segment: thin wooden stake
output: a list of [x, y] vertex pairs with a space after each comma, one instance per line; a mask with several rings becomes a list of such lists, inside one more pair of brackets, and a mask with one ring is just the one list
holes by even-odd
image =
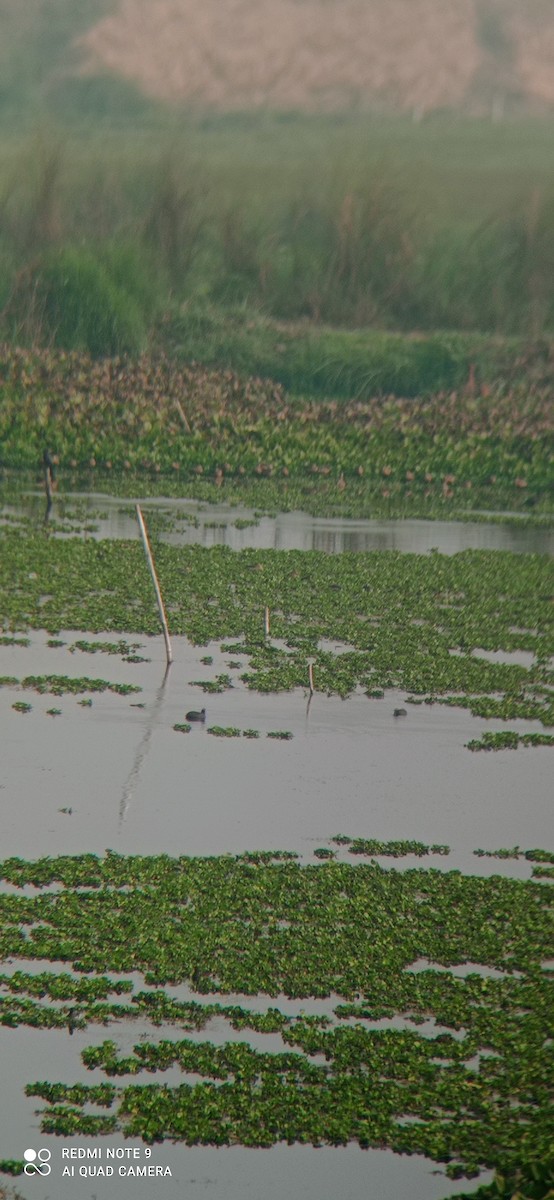
[[50, 466], [46, 465], [44, 467], [44, 479], [47, 502], [47, 512], [49, 512], [52, 507], [53, 502], [52, 485], [52, 476]]
[[265, 636], [268, 637], [270, 633], [270, 616], [269, 609], [267, 606], [265, 607], [264, 620]]
[[54, 463], [49, 451], [45, 449], [42, 460], [43, 464], [44, 480], [45, 490], [47, 502], [47, 517], [52, 507], [53, 499], [53, 492], [55, 488], [55, 478]]
[[313, 671], [313, 666], [311, 662], [309, 665], [309, 680], [310, 696], [314, 694], [315, 688], [314, 689]]
[[161, 591], [155, 568], [144, 519], [139, 505], [137, 503], [136, 508], [136, 513], [143, 545], [155, 590], [159, 614], [163, 630], [166, 650], [166, 657], [168, 666], [172, 663], [173, 659], [168, 627]]
[[191, 427], [183, 408], [179, 400], [175, 400], [175, 406], [182, 422], [184, 426], [189, 434], [191, 433]]

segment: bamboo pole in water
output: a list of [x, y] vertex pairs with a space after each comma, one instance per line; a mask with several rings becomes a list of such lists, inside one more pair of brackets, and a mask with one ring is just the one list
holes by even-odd
[[309, 665], [309, 679], [310, 697], [315, 692], [313, 677], [313, 666], [311, 662]]
[[268, 637], [270, 633], [270, 616], [269, 609], [267, 606], [265, 607], [264, 620], [265, 636]]
[[52, 488], [52, 480], [50, 468], [45, 465], [44, 472], [45, 491], [47, 500], [47, 507], [49, 511], [53, 503]]
[[53, 492], [55, 483], [55, 479], [53, 461], [49, 452], [46, 449], [43, 455], [43, 466], [45, 491], [47, 502], [47, 516], [52, 508], [53, 500]]
[[168, 666], [172, 663], [173, 658], [168, 626], [160, 586], [156, 572], [145, 523], [140, 507], [137, 503], [136, 508], [136, 514], [145, 554], [147, 560], [155, 590], [159, 614], [164, 636], [167, 662]]

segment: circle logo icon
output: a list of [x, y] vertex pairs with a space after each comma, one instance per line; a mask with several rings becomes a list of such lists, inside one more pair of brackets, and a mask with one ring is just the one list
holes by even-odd
[[37, 1174], [45, 1177], [50, 1175], [51, 1171], [50, 1159], [52, 1154], [48, 1148], [42, 1148], [37, 1151], [32, 1148], [28, 1148], [24, 1152], [23, 1156], [25, 1161], [24, 1172], [28, 1177]]

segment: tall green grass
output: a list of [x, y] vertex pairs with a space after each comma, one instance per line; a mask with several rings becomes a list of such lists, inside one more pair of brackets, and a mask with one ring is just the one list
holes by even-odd
[[512, 384], [523, 379], [550, 386], [554, 370], [552, 350], [548, 340], [530, 343], [522, 338], [492, 337], [486, 334], [453, 332], [403, 333], [371, 329], [359, 330], [337, 329], [307, 321], [286, 324], [263, 315], [246, 305], [227, 309], [194, 300], [162, 324], [162, 345], [179, 361], [194, 361], [276, 380], [294, 394], [318, 397], [355, 398], [383, 394], [412, 396], [461, 387], [471, 395], [490, 384], [501, 381]]
[[19, 273], [16, 286], [5, 311], [5, 323], [10, 326], [13, 340], [53, 345], [68, 349], [82, 350], [99, 357], [104, 355], [139, 354], [148, 341], [144, 310], [130, 290], [118, 284], [114, 276], [100, 258], [86, 250], [69, 247], [45, 253], [37, 263]]
[[245, 177], [240, 204], [210, 164], [197, 159], [185, 141], [139, 158], [115, 139], [86, 152], [60, 140], [37, 138], [12, 157], [0, 187], [0, 336], [23, 341], [84, 348], [95, 354], [140, 350], [155, 333], [191, 356], [256, 371], [274, 375], [293, 389], [311, 380], [310, 390], [352, 396], [370, 389], [402, 392], [455, 385], [469, 367], [466, 351], [459, 359], [444, 333], [488, 334], [533, 341], [554, 331], [554, 194], [536, 188], [505, 212], [470, 225], [432, 221], [417, 195], [409, 198], [390, 171], [368, 172], [301, 182], [270, 197]]

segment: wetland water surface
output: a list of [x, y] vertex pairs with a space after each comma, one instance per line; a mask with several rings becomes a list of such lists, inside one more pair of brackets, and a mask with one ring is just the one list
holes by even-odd
[[[503, 523], [472, 521], [357, 519], [315, 517], [303, 512], [289, 512], [272, 515], [256, 514], [254, 510], [226, 504], [210, 505], [193, 500], [137, 498], [153, 533], [171, 545], [226, 545], [232, 549], [319, 550], [330, 553], [394, 550], [422, 554], [434, 550], [451, 555], [468, 548], [506, 550], [519, 553], [554, 553], [554, 528], [526, 526], [517, 515]], [[82, 535], [97, 538], [134, 539], [137, 535], [137, 524], [132, 501], [99, 493], [71, 493], [56, 497], [50, 520], [57, 531], [74, 533], [83, 530]], [[0, 509], [0, 522], [26, 516], [40, 524], [44, 519], [44, 495], [38, 492], [19, 496], [17, 504], [4, 504]]]
[[[200, 648], [174, 638], [175, 662], [166, 675], [162, 639], [127, 635], [147, 662], [128, 663], [100, 654], [68, 650], [79, 634], [63, 631], [56, 639], [66, 645], [48, 646], [48, 634], [31, 632], [28, 646], [0, 646], [0, 675], [19, 677], [44, 674], [102, 676], [142, 688], [136, 695], [94, 694], [85, 707], [78, 696], [25, 694], [32, 711], [16, 712], [12, 705], [24, 694], [11, 686], [0, 689], [3, 746], [0, 788], [2, 857], [94, 853], [214, 855], [260, 849], [295, 849], [306, 862], [337, 833], [383, 840], [408, 839], [451, 845], [451, 856], [425, 859], [423, 865], [483, 874], [531, 875], [529, 863], [476, 858], [471, 851], [500, 845], [547, 846], [551, 839], [551, 774], [549, 749], [472, 755], [464, 744], [484, 731], [504, 728], [504, 722], [471, 717], [463, 708], [409, 707], [406, 719], [395, 720], [393, 712], [407, 697], [391, 691], [378, 701], [356, 693], [346, 700], [315, 694], [309, 707], [303, 690], [270, 696], [247, 690], [218, 644]], [[56, 1165], [55, 1194], [61, 1200], [122, 1198], [183, 1200], [298, 1200], [437, 1200], [464, 1189], [419, 1155], [403, 1157], [384, 1150], [279, 1145], [265, 1150], [154, 1145], [151, 1163], [171, 1165], [174, 1177], [153, 1182], [120, 1178], [114, 1185], [99, 1179], [63, 1180], [59, 1168], [62, 1140], [39, 1132], [35, 1101], [22, 1093], [29, 1079], [99, 1083], [102, 1071], [85, 1071], [78, 1058], [82, 1048], [111, 1037], [126, 1051], [146, 1027], [115, 1025], [107, 1032], [101, 1027], [68, 1034], [58, 1030], [0, 1029], [0, 1054], [10, 1093], [3, 1092], [2, 1155], [20, 1158], [26, 1145], [49, 1145]], [[509, 525], [326, 521], [291, 513], [240, 529], [234, 522], [254, 518], [236, 509], [203, 510], [180, 503], [147, 501], [144, 510], [163, 516], [159, 535], [179, 545], [191, 541], [286, 548], [439, 550], [450, 553], [468, 546], [544, 552], [552, 548], [552, 533]], [[136, 537], [136, 524], [127, 504], [96, 495], [90, 498], [90, 523], [99, 527], [85, 536]], [[209, 678], [230, 671], [234, 687], [220, 694], [206, 695], [189, 681]], [[259, 739], [217, 739], [206, 732], [212, 725], [259, 730]], [[185, 735], [174, 730], [189, 709], [207, 708], [207, 721]], [[72, 1144], [130, 1145], [116, 1138], [72, 1139]], [[33, 1180], [27, 1191], [45, 1200], [54, 1190]], [[541, 731], [540, 722], [512, 721], [509, 728]], [[290, 741], [271, 741], [265, 734], [278, 730], [293, 733]], [[199, 523], [176, 517], [185, 508]], [[340, 860], [355, 861], [341, 848]]]
[[[108, 846], [122, 853], [215, 854], [265, 848], [293, 849], [307, 856], [338, 832], [384, 840], [407, 838], [450, 844], [454, 853], [443, 864], [483, 872], [483, 862], [471, 854], [476, 847], [494, 847], [502, 830], [502, 845], [548, 845], [551, 790], [551, 751], [546, 747], [527, 752], [472, 755], [464, 744], [484, 731], [502, 729], [504, 722], [473, 717], [462, 708], [409, 706], [406, 719], [394, 719], [393, 711], [406, 697], [395, 691], [376, 701], [358, 693], [346, 700], [315, 694], [309, 707], [303, 690], [266, 696], [249, 690], [232, 670], [233, 688], [210, 696], [190, 684], [228, 670], [229, 657], [216, 645], [192, 648], [183, 637], [173, 639], [175, 661], [166, 675], [162, 638], [141, 639], [140, 653], [151, 661], [132, 665], [104, 655], [69, 651], [77, 633], [60, 634], [66, 646], [49, 648], [46, 635], [32, 633], [29, 647], [0, 647], [0, 674], [17, 677], [46, 674], [96, 677], [100, 674], [143, 689], [132, 695], [94, 694], [90, 708], [81, 706], [77, 695], [55, 697], [24, 692], [32, 712], [20, 714], [11, 707], [23, 693], [7, 686], [0, 690], [0, 708], [6, 741], [1, 785], [7, 800], [2, 817], [2, 854], [33, 858], [42, 854], [103, 852]], [[260, 731], [257, 740], [216, 738], [206, 732], [211, 725]], [[206, 727], [199, 722], [186, 736], [174, 730], [189, 710], [207, 707]], [[510, 728], [541, 732], [540, 722], [510, 721]], [[291, 731], [291, 741], [268, 740], [268, 731]], [[214, 661], [208, 667], [200, 661], [208, 654]], [[55, 703], [59, 716], [48, 715]]]

